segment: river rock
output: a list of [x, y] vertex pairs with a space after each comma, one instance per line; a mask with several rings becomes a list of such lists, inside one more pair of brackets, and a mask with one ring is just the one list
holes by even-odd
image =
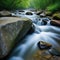
[[39, 14], [43, 13], [42, 9], [41, 11], [37, 11], [36, 14], [37, 15], [41, 15]]
[[51, 25], [55, 26], [60, 27], [60, 20], [51, 20], [50, 23]]
[[60, 20], [60, 13], [57, 13], [53, 14], [53, 19], [58, 20]]
[[32, 23], [30, 19], [26, 18], [12, 17], [1, 17], [0, 20], [0, 58], [2, 58], [8, 55], [8, 53], [12, 50], [15, 45], [16, 47], [15, 43], [16, 45], [16, 42], [21, 41], [21, 38], [25, 36], [25, 35], [31, 27], [32, 25]]
[[44, 26], [45, 25], [47, 24], [47, 20], [42, 20]]
[[46, 16], [52, 16], [53, 14], [53, 12], [49, 11], [45, 11]]
[[41, 17], [46, 17], [45, 13], [41, 13], [40, 16]]
[[31, 12], [26, 12], [26, 15], [33, 15], [33, 13]]
[[0, 17], [11, 16], [12, 16], [11, 13], [12, 12], [6, 11], [0, 11]]
[[39, 41], [37, 45], [38, 45], [39, 49], [43, 50], [45, 49], [49, 49], [53, 46], [51, 44], [43, 41]]

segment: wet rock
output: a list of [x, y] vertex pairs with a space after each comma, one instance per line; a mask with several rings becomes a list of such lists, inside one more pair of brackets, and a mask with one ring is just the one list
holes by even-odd
[[60, 20], [60, 13], [57, 13], [53, 14], [53, 19], [58, 20]]
[[19, 41], [21, 41], [21, 38], [25, 36], [25, 35], [31, 27], [32, 25], [32, 24], [31, 20], [27, 18], [23, 18], [13, 17], [1, 17], [0, 20], [0, 58], [2, 58], [6, 56], [7, 54], [8, 56], [8, 54], [12, 49], [14, 46], [15, 45], [16, 47], [16, 43]]
[[46, 17], [45, 13], [41, 13], [40, 16], [41, 17]]
[[60, 27], [60, 20], [51, 20], [50, 23], [51, 25], [55, 26]]
[[12, 16], [11, 13], [12, 12], [6, 11], [0, 11], [0, 17]]
[[26, 15], [33, 15], [33, 13], [31, 12], [26, 12]]
[[44, 12], [42, 11], [38, 11], [37, 10], [36, 15], [39, 15]]
[[37, 45], [38, 45], [39, 49], [43, 50], [45, 49], [49, 49], [53, 46], [50, 44], [46, 42], [40, 41], [39, 41]]
[[42, 20], [43, 24], [46, 25], [47, 24], [47, 20]]

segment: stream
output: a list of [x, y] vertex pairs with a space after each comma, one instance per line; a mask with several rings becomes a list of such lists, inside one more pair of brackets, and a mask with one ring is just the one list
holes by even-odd
[[[33, 13], [33, 15], [27, 15], [25, 14], [28, 10], [25, 10], [26, 11], [20, 14], [17, 10], [15, 14], [16, 16], [26, 17], [32, 20], [35, 29], [33, 33], [30, 34], [28, 34], [24, 37], [23, 42], [20, 43], [20, 44], [18, 44], [18, 46], [13, 51], [8, 59], [8, 60], [32, 60], [32, 55], [38, 50], [37, 44], [39, 41], [44, 41], [49, 43], [52, 44], [52, 48], [58, 49], [57, 50], [59, 50], [59, 52], [60, 52], [60, 28], [59, 27], [52, 26], [50, 25], [50, 19], [48, 17], [42, 18], [34, 13], [34, 12], [32, 12]], [[47, 24], [45, 26], [43, 20], [46, 20], [47, 21]], [[14, 15], [14, 12], [13, 15]], [[56, 52], [57, 53], [57, 52]], [[60, 54], [60, 53], [59, 54]]]

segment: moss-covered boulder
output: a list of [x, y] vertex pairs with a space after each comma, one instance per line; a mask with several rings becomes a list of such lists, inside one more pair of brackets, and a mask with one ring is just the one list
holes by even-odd
[[58, 20], [60, 20], [60, 13], [57, 13], [53, 14], [53, 19]]
[[[30, 19], [26, 18], [12, 17], [1, 17], [0, 20], [0, 58], [2, 58], [6, 56], [7, 54], [8, 56], [8, 54], [11, 50], [18, 40], [22, 40], [20, 39], [25, 36], [25, 35], [31, 27], [32, 25], [32, 23]], [[19, 38], [18, 39], [18, 37], [19, 37]]]

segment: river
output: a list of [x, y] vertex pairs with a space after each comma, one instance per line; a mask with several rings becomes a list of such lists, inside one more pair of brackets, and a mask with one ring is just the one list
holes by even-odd
[[[13, 51], [8, 59], [9, 60], [32, 60], [32, 55], [35, 54], [36, 51], [39, 50], [37, 46], [37, 43], [40, 41], [44, 41], [49, 43], [52, 44], [52, 48], [54, 48], [60, 51], [60, 27], [51, 26], [50, 23], [50, 19], [46, 17], [44, 18], [40, 18], [42, 17], [38, 16], [33, 12], [32, 11], [33, 15], [25, 15], [25, 12], [29, 11], [27, 10], [26, 9], [24, 13], [20, 14], [19, 13], [17, 10], [16, 14], [17, 16], [26, 17], [27, 17], [32, 20], [33, 24], [35, 28], [34, 32], [25, 36], [22, 43], [21, 41], [19, 45], [18, 43], [18, 45]], [[47, 20], [47, 24], [45, 26], [43, 20]], [[13, 13], [13, 15], [14, 15], [14, 14]], [[57, 52], [56, 51], [56, 53], [57, 53]], [[60, 54], [60, 53], [59, 52], [59, 54]]]

